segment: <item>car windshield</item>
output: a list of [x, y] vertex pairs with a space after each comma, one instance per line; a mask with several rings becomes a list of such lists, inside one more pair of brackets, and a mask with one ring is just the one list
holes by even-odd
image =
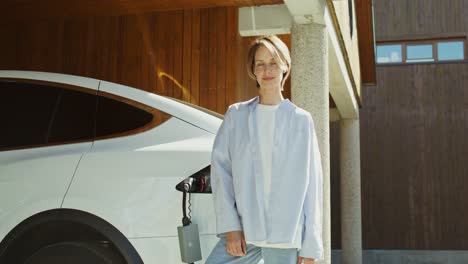
[[194, 108], [208, 114], [221, 119], [224, 119], [224, 115], [222, 115], [218, 113], [207, 109], [190, 103], [174, 98], [166, 96], [164, 96], [164, 97], [172, 100], [183, 104]]

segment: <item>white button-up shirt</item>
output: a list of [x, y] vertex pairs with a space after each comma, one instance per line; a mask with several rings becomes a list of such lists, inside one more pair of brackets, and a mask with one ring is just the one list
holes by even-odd
[[302, 226], [302, 243], [299, 255], [306, 258], [323, 259], [322, 232], [322, 171], [317, 139], [311, 115], [306, 111], [296, 106], [287, 99], [280, 103], [275, 119], [272, 154], [271, 191], [269, 198], [270, 209], [266, 211], [264, 207], [264, 182], [261, 165], [259, 149], [259, 136], [257, 128], [256, 107], [260, 98], [256, 97], [248, 101], [231, 105], [226, 112], [224, 120], [217, 134], [212, 151], [211, 176], [211, 183], [216, 214], [217, 234], [222, 237], [225, 232], [243, 230], [246, 241], [265, 241], [272, 244], [279, 243], [291, 243], [295, 240], [296, 230]]

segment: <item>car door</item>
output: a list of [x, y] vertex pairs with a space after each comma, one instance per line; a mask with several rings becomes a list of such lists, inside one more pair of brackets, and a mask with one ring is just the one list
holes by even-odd
[[91, 148], [94, 135], [94, 129], [96, 106], [96, 97], [98, 82], [91, 88], [87, 88], [54, 82], [21, 79], [2, 76], [0, 80], [0, 119], [2, 123], [0, 131], [0, 240], [15, 226], [21, 221], [30, 216], [49, 209], [60, 208], [64, 197], [82, 155]]

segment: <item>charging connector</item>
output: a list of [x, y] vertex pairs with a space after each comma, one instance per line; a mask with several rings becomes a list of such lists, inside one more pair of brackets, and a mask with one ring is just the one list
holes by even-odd
[[193, 263], [202, 259], [199, 234], [198, 225], [192, 223], [186, 226], [180, 226], [177, 228], [178, 230], [179, 243], [181, 255], [182, 262], [189, 263]]
[[[177, 226], [178, 232], [179, 244], [182, 262], [189, 263], [193, 263], [202, 259], [198, 226], [197, 224], [193, 224], [191, 221], [190, 205], [189, 208], [189, 213], [187, 217], [186, 206], [187, 194], [184, 190], [183, 195], [182, 205], [183, 211], [183, 215], [182, 222], [183, 226]], [[189, 204], [191, 204], [191, 197], [189, 193]]]

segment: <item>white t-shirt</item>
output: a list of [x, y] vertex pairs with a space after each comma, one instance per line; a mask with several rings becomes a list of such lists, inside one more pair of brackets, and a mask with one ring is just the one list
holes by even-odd
[[[275, 123], [276, 110], [278, 109], [279, 105], [268, 105], [258, 104], [256, 109], [257, 113], [257, 123], [260, 152], [261, 157], [260, 157], [264, 181], [264, 204], [265, 210], [269, 210], [268, 198], [271, 192], [272, 160], [272, 152]], [[301, 235], [302, 227], [299, 225], [297, 232], [295, 241], [291, 244], [269, 244], [264, 241], [245, 241], [247, 243], [262, 247], [281, 248], [301, 248]]]

